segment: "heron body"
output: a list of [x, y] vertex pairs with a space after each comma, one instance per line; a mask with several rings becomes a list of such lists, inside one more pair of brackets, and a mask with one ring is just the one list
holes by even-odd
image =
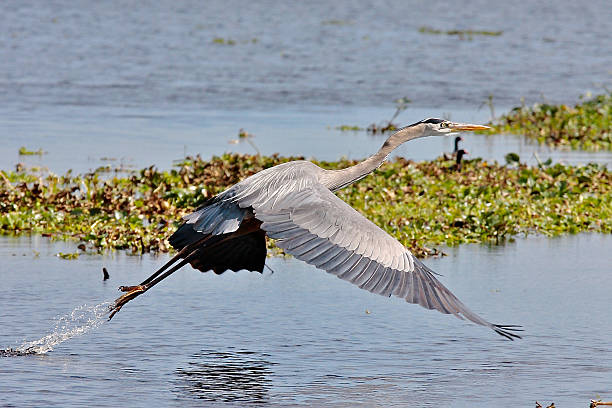
[[140, 285], [120, 288], [127, 294], [117, 299], [111, 313], [111, 318], [125, 304], [188, 263], [198, 270], [222, 273], [227, 270], [263, 271], [266, 257], [266, 237], [275, 239], [277, 246], [293, 256], [371, 292], [386, 296], [396, 296], [429, 309], [456, 316], [490, 328], [508, 339], [518, 338], [516, 327], [492, 324], [472, 312], [437, 279], [434, 272], [426, 266], [398, 241], [336, 196], [334, 192], [366, 176], [380, 166], [394, 149], [407, 141], [426, 136], [440, 135], [458, 131], [485, 128], [477, 125], [459, 124], [439, 119], [427, 119], [401, 129], [389, 137], [378, 152], [357, 165], [341, 170], [326, 170], [308, 161], [292, 161], [266, 169], [236, 184], [206, 202], [194, 212], [184, 217], [184, 223], [169, 239], [170, 244], [180, 252]]

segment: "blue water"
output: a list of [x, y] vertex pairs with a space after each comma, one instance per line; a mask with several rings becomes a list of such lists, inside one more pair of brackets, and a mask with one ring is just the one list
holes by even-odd
[[[612, 319], [609, 310], [611, 236], [585, 234], [553, 239], [531, 237], [501, 246], [468, 245], [447, 250], [449, 256], [426, 262], [445, 276], [441, 278], [468, 306], [494, 322], [522, 324], [526, 330], [523, 340], [508, 342], [490, 330], [401, 301], [373, 295], [297, 260], [268, 259], [268, 263], [275, 272], [207, 274], [188, 269], [178, 272], [143, 296], [125, 306], [113, 320], [85, 334], [55, 345], [54, 350], [42, 355], [0, 358], [0, 405], [17, 406], [220, 406], [261, 402], [276, 406], [532, 406], [535, 400], [563, 406], [586, 406], [591, 398], [612, 398]], [[50, 243], [40, 238], [0, 239], [0, 244], [2, 286], [0, 290], [0, 348], [14, 348], [57, 331], [56, 321], [78, 307], [79, 311], [117, 297], [117, 285], [138, 283], [167, 258], [118, 255], [82, 256], [75, 262], [54, 257], [70, 244]], [[110, 280], [102, 282], [102, 265], [110, 271]]]
[[[389, 119], [395, 110], [394, 100], [407, 96], [412, 102], [396, 121], [404, 125], [428, 117], [449, 117], [458, 121], [488, 122], [492, 114], [484, 103], [492, 94], [496, 116], [521, 103], [546, 102], [574, 104], [583, 93], [602, 93], [610, 84], [612, 22], [607, 15], [607, 0], [578, 3], [566, 0], [541, 2], [461, 1], [310, 2], [302, 4], [232, 1], [142, 2], [137, 6], [114, 0], [103, 2], [36, 2], [7, 0], [0, 5], [0, 26], [5, 34], [0, 40], [0, 168], [12, 168], [19, 162], [60, 172], [70, 169], [80, 172], [105, 165], [141, 168], [152, 165], [168, 169], [174, 160], [199, 152], [205, 158], [228, 151], [255, 153], [250, 144], [230, 145], [241, 127], [255, 135], [254, 142], [263, 154], [300, 155], [333, 161], [342, 155], [361, 159], [381, 146], [382, 139], [334, 130], [338, 125], [366, 126]], [[598, 162], [612, 164], [612, 153], [559, 152], [524, 141], [520, 136], [469, 136], [463, 144], [472, 157], [501, 161], [510, 150], [519, 154], [524, 162], [537, 163], [533, 155], [569, 163]], [[450, 137], [405, 146], [397, 153], [416, 160], [429, 160], [453, 148]], [[501, 37], [475, 36], [471, 39], [419, 33], [421, 25], [439, 29], [501, 30]], [[43, 157], [26, 157], [16, 154], [20, 147], [48, 152]], [[233, 46], [214, 43], [215, 37], [236, 42]]]
[[[130, 107], [151, 111], [178, 110], [187, 107], [202, 109], [241, 109], [316, 106], [381, 106], [407, 95], [417, 107], [443, 109], [465, 107], [474, 109], [492, 94], [499, 107], [514, 106], [524, 97], [528, 103], [545, 98], [555, 103], [574, 100], [587, 91], [597, 91], [610, 82], [610, 33], [612, 29], [606, 0], [578, 3], [567, 0], [511, 3], [499, 0], [456, 1], [440, 0], [425, 2], [396, 0], [373, 3], [364, 0], [335, 2], [315, 1], [299, 4], [270, 1], [248, 2], [237, 0], [200, 2], [144, 1], [135, 6], [121, 1], [88, 2], [7, 0], [1, 4], [0, 23], [4, 33], [0, 50], [0, 92], [8, 103], [1, 106], [4, 112], [20, 109], [36, 111], [43, 106]], [[455, 36], [420, 34], [422, 25], [442, 30], [463, 29], [503, 31], [500, 37], [477, 36], [463, 40]], [[235, 41], [235, 45], [221, 45], [214, 42], [215, 37]]]

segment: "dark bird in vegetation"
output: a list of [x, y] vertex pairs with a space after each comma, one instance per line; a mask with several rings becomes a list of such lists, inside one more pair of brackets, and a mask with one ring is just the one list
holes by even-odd
[[461, 171], [462, 167], [462, 160], [465, 155], [468, 155], [468, 151], [467, 151], [463, 149], [459, 149], [457, 152], [456, 156], [455, 169], [457, 171]]
[[471, 311], [441, 283], [435, 278], [436, 273], [426, 266], [398, 241], [336, 196], [334, 192], [365, 177], [379, 167], [393, 150], [404, 143], [421, 137], [449, 135], [455, 132], [487, 129], [486, 126], [456, 123], [440, 119], [426, 119], [400, 129], [388, 137], [378, 152], [356, 165], [340, 170], [325, 170], [308, 161], [292, 161], [266, 169], [247, 178], [207, 201], [193, 213], [184, 217], [185, 223], [170, 237], [169, 242], [179, 253], [139, 285], [119, 287], [126, 293], [117, 299], [111, 309], [109, 318], [113, 317], [123, 306], [187, 264], [204, 272], [211, 270], [218, 274], [228, 270], [245, 270], [263, 272], [266, 257], [266, 237], [275, 239], [277, 245], [287, 253], [371, 292], [386, 296], [394, 295], [407, 301], [488, 327], [507, 339], [519, 338], [519, 326], [498, 325], [490, 323]]
[[457, 157], [457, 153], [459, 150], [459, 143], [464, 139], [460, 136], [456, 136], [454, 140], [454, 149], [452, 153], [443, 153], [443, 158], [446, 160], [451, 160]]
[[105, 281], [109, 279], [110, 277], [110, 276], [106, 268], [104, 267], [102, 268], [103, 276], [103, 280]]

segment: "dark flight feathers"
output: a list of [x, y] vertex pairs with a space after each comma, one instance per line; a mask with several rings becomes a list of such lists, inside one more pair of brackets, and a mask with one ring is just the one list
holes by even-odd
[[[202, 247], [197, 257], [190, 262], [191, 266], [203, 272], [211, 270], [218, 274], [220, 274], [227, 270], [237, 271], [244, 270], [263, 272], [267, 252], [265, 232], [261, 230], [257, 231], [231, 239], [216, 245], [208, 247]], [[203, 234], [199, 232], [195, 231], [192, 224], [183, 224], [169, 239], [170, 244], [177, 250], [181, 250], [186, 246], [196, 243], [203, 238]], [[223, 234], [215, 238], [217, 242], [223, 239]]]

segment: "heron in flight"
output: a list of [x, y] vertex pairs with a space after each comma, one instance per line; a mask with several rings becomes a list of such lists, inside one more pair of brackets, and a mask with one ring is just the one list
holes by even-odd
[[243, 270], [263, 272], [266, 255], [266, 237], [275, 239], [277, 246], [293, 256], [371, 292], [386, 296], [394, 295], [407, 301], [488, 327], [507, 339], [521, 338], [516, 332], [520, 326], [492, 324], [471, 311], [435, 277], [436, 273], [426, 266], [399, 242], [335, 195], [334, 192], [363, 178], [378, 168], [395, 148], [408, 141], [428, 136], [440, 136], [462, 131], [486, 129], [486, 126], [452, 122], [447, 120], [430, 118], [399, 129], [388, 138], [376, 153], [358, 164], [341, 170], [326, 170], [308, 161], [292, 161], [263, 170], [234, 185], [206, 202], [194, 212], [184, 217], [184, 222], [168, 241], [179, 253], [139, 285], [119, 287], [125, 294], [116, 300], [110, 311], [109, 320], [128, 302], [145, 292], [187, 264], [203, 272], [210, 271], [220, 274], [227, 270]]

